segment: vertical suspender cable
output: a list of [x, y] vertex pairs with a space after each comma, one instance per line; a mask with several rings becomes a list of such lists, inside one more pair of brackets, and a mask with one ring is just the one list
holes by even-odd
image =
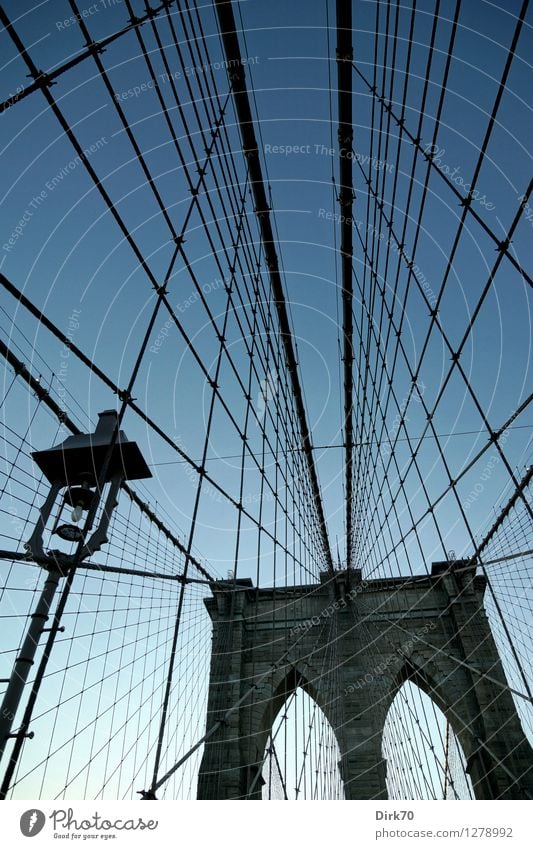
[[244, 154], [247, 158], [252, 192], [273, 293], [280, 327], [280, 332], [296, 407], [303, 449], [306, 458], [323, 549], [324, 561], [328, 571], [333, 573], [333, 564], [311, 441], [297, 367], [297, 363], [282, 282], [267, 199], [242, 59], [237, 35], [232, 3], [227, 0], [215, 0], [218, 21], [241, 138]]

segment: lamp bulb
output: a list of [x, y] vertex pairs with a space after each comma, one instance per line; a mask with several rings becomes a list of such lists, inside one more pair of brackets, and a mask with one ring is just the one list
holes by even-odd
[[83, 512], [83, 508], [81, 504], [77, 504], [72, 511], [71, 517], [73, 522], [79, 522], [82, 517]]

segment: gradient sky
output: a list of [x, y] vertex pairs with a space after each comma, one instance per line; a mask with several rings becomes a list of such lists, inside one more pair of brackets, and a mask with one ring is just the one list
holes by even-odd
[[[335, 89], [334, 3], [329, 2], [330, 39], [325, 3], [248, 0], [237, 5], [247, 37], [241, 41], [248, 82], [253, 89], [264, 175], [270, 190], [302, 383], [332, 548], [345, 558], [344, 455], [342, 448], [342, 389], [339, 350], [340, 283], [334, 246], [339, 234], [331, 176], [338, 178], [335, 93], [330, 99], [328, 69]], [[152, 288], [40, 92], [36, 92], [3, 114], [0, 270], [120, 386], [126, 385], [152, 305]], [[461, 185], [470, 181], [506, 59], [521, 2], [464, 2], [438, 137], [438, 162]], [[61, 76], [52, 91], [99, 175], [160, 280], [173, 254], [164, 223], [91, 59]], [[493, 429], [499, 428], [531, 392], [531, 297], [527, 286], [505, 257], [463, 354], [462, 364]], [[479, 179], [476, 209], [502, 239], [514, 217], [530, 175], [531, 110], [530, 106], [531, 21], [522, 34]], [[200, 458], [208, 399], [205, 383], [183, 341], [161, 313], [134, 390], [140, 404], [192, 457]], [[177, 227], [183, 219], [189, 196], [133, 34], [108, 47], [102, 59]], [[92, 430], [99, 411], [116, 405], [115, 397], [71, 355], [65, 363], [61, 345], [2, 290], [0, 326], [20, 355], [46, 383], [64, 367], [63, 386], [78, 407], [80, 427]], [[50, 70], [80, 51], [85, 43], [67, 1], [6, 0], [6, 10], [38, 68]], [[439, 313], [452, 345], [460, 342], [496, 256], [494, 244], [471, 217], [463, 234]], [[123, 429], [139, 443], [155, 477], [139, 488], [176, 529], [188, 531], [195, 488], [182, 461], [129, 411]], [[455, 196], [433, 172], [415, 261], [426, 292], [438, 293], [461, 212]], [[488, 440], [481, 417], [456, 372], [434, 416], [452, 478]], [[354, 152], [361, 166], [386, 174], [385, 198], [398, 172], [397, 207], [401, 212], [408, 190], [413, 148], [405, 143], [398, 159], [394, 133], [388, 150], [370, 160], [371, 99], [364, 84], [354, 75]], [[480, 537], [509, 493], [509, 475], [491, 448], [456, 488], [475, 536]], [[208, 489], [201, 504], [195, 549], [213, 572], [224, 575], [234, 566], [235, 512]], [[209, 367], [217, 350], [187, 271], [178, 263], [169, 285], [170, 298]], [[234, 494], [239, 486], [241, 441], [217, 412], [207, 469]], [[416, 130], [434, 3], [418, 2], [405, 126]], [[188, 252], [214, 314], [222, 312], [226, 295], [196, 216], [187, 237]], [[443, 0], [422, 142], [431, 140], [454, 7], [452, 0]], [[356, 64], [370, 78], [374, 64], [375, 3], [365, 0], [355, 3], [353, 43]], [[472, 542], [451, 492], [435, 511], [446, 549], [466, 556], [472, 553]], [[416, 365], [429, 322], [427, 306], [413, 286], [407, 302], [403, 339], [412, 368]], [[431, 409], [451, 357], [434, 331], [418, 380], [426, 403]], [[121, 0], [99, 0], [86, 8], [86, 22], [95, 41], [124, 25], [128, 15]], [[517, 416], [505, 442], [505, 453], [519, 478], [531, 458], [531, 410]], [[2, 31], [2, 100], [27, 83], [27, 69], [9, 37]], [[430, 499], [445, 488], [446, 472], [432, 439], [426, 439], [418, 457]], [[413, 545], [414, 571], [422, 572], [445, 555], [430, 521], [419, 528], [424, 560]], [[224, 91], [226, 80], [214, 14], [208, 3], [201, 11], [214, 68]], [[409, 11], [402, 6], [397, 43], [394, 102], [400, 101], [407, 46]], [[238, 576], [256, 576], [256, 533], [244, 527]], [[520, 264], [528, 267], [533, 222], [522, 216], [511, 245]], [[360, 168], [354, 166], [354, 219], [367, 227], [367, 195]], [[31, 443], [45, 449], [58, 437], [53, 418], [28, 431]], [[407, 500], [416, 518], [428, 504], [413, 473], [406, 480]], [[13, 399], [9, 414], [23, 426], [30, 423], [31, 399], [22, 391]], [[243, 499], [254, 513], [259, 501], [259, 478], [250, 464]], [[415, 402], [407, 410], [408, 434], [415, 438], [426, 425], [422, 407]], [[243, 400], [229, 373], [221, 374], [226, 398], [242, 413]], [[394, 373], [397, 398], [406, 399], [411, 381], [401, 362]], [[417, 211], [426, 169], [418, 162], [412, 208]], [[246, 363], [235, 326], [228, 333], [237, 361]], [[359, 280], [364, 273], [364, 259], [355, 234], [354, 266]], [[269, 546], [265, 543], [262, 582], [272, 581]], [[405, 501], [399, 500], [402, 527], [393, 529], [394, 538], [409, 527]], [[397, 573], [408, 573], [404, 551], [387, 568]], [[404, 442], [395, 451], [400, 467], [410, 459]], [[395, 410], [388, 410], [388, 434], [396, 436]], [[408, 224], [406, 246], [410, 251], [417, 218]], [[274, 524], [273, 504], [266, 502], [262, 516]], [[241, 149], [236, 126], [229, 126], [234, 150]], [[362, 311], [356, 289], [354, 311]], [[184, 79], [177, 79], [178, 90], [184, 95]], [[261, 388], [253, 391], [260, 409]]]
[[[339, 211], [332, 199], [331, 174], [338, 167], [331, 154], [325, 5], [319, 1], [301, 5], [248, 1], [239, 8], [247, 33], [241, 52], [254, 61], [247, 66], [260, 119], [264, 165], [272, 194], [306, 402], [315, 445], [336, 445], [342, 440], [339, 376], [337, 295], [332, 221], [325, 214]], [[2, 233], [10, 235], [28, 210], [32, 213], [16, 243], [2, 253], [2, 271], [66, 332], [74, 309], [80, 311], [74, 340], [121, 384], [125, 383], [147, 314], [148, 287], [82, 167], [71, 166], [75, 153], [37, 92], [4, 115]], [[510, 41], [518, 1], [501, 7], [484, 2], [464, 5], [439, 138], [442, 163], [469, 179]], [[52, 90], [86, 148], [95, 147], [89, 158], [113, 197], [122, 197], [120, 208], [159, 275], [168, 263], [170, 246], [161, 244], [161, 226], [109, 100], [90, 61], [71, 71]], [[505, 262], [463, 358], [471, 381], [494, 427], [498, 427], [527, 394], [531, 330], [527, 291], [510, 264]], [[497, 233], [506, 231], [526, 185], [531, 118], [526, 103], [529, 26], [522, 37], [478, 186], [486, 201], [482, 212]], [[182, 345], [171, 333], [160, 353], [148, 357], [138, 382], [153, 417], [180, 437], [192, 456], [200, 450], [198, 420], [205, 408], [204, 393]], [[177, 209], [184, 200], [169, 145], [158, 146], [165, 128], [157, 117], [153, 90], [127, 97], [124, 92], [147, 81], [145, 66], [128, 53], [128, 37], [107, 50], [105, 60], [128, 117], [159, 170], [162, 193]], [[6, 8], [38, 67], [52, 68], [81, 48], [83, 40], [64, 3], [7, 3]], [[440, 312], [450, 340], [459, 340], [494, 257], [493, 245], [471, 221], [461, 243]], [[433, 175], [416, 261], [431, 291], [437, 293], [460, 210], [450, 191]], [[316, 452], [331, 539], [338, 537], [343, 551], [343, 451], [332, 449]], [[480, 418], [458, 378], [453, 379], [436, 416], [437, 432], [444, 434], [482, 429]], [[415, 34], [407, 125], [414, 128], [431, 21], [430, 3], [421, 3]], [[358, 3], [354, 18], [354, 56], [365, 73], [371, 74], [375, 7], [373, 3]], [[112, 403], [107, 393], [70, 358], [68, 385], [91, 417]], [[354, 148], [368, 169], [370, 102], [362, 83], [354, 78]], [[437, 393], [449, 357], [435, 333], [420, 378], [428, 405]], [[409, 300], [404, 340], [414, 365], [427, 327], [427, 308], [418, 294]], [[158, 466], [152, 491], [164, 488], [167, 505], [187, 517], [189, 499], [180, 499], [182, 484], [177, 467]], [[187, 328], [203, 343], [203, 317], [198, 304], [187, 305], [193, 285], [178, 272], [170, 288], [175, 302], [185, 307]], [[59, 345], [19, 309], [16, 319], [53, 370], [59, 370]], [[480, 529], [507, 479], [500, 467], [470, 509], [474, 529]], [[95, 39], [124, 23], [126, 10], [119, 1], [85, 18]], [[446, 443], [446, 457], [456, 471], [487, 438], [454, 435]], [[24, 65], [4, 33], [4, 96], [26, 80]], [[448, 531], [449, 548], [462, 552], [469, 543], [451, 502], [441, 505], [439, 521]], [[209, 296], [215, 309], [223, 294], [200, 240], [189, 244], [203, 280], [214, 287]], [[443, 473], [429, 440], [420, 453], [430, 494], [440, 492]], [[447, 1], [442, 7], [433, 80], [440, 80], [453, 6]], [[154, 464], [174, 459], [161, 445], [146, 445], [148, 434], [128, 415], [125, 429], [143, 443]], [[505, 448], [518, 467], [523, 467], [529, 432], [519, 429], [511, 433]], [[404, 144], [401, 160], [375, 166], [400, 170], [399, 204], [406, 193], [412, 151]], [[234, 437], [222, 425], [214, 431], [212, 456], [234, 454]], [[356, 166], [354, 219], [366, 221], [366, 192]], [[531, 223], [524, 219], [512, 244], [521, 262], [525, 263]], [[422, 137], [429, 140], [438, 86], [432, 85]], [[402, 14], [396, 66], [403, 68], [408, 17]], [[409, 432], [415, 436], [424, 424], [418, 405], [410, 405]], [[233, 473], [231, 460], [212, 464], [214, 475], [229, 482]], [[463, 482], [462, 499], [466, 500], [480, 473], [480, 469]], [[214, 559], [209, 532], [202, 541], [206, 558]], [[355, 267], [362, 272], [361, 250], [355, 238]], [[215, 32], [213, 15], [205, 10], [208, 36]], [[404, 375], [398, 370], [396, 392], [402, 399]], [[208, 41], [216, 58], [220, 46], [213, 35]], [[4, 308], [13, 316], [14, 302], [7, 297]], [[31, 207], [32, 199], [44, 192], [41, 204]], [[514, 424], [529, 424], [527, 413]]]

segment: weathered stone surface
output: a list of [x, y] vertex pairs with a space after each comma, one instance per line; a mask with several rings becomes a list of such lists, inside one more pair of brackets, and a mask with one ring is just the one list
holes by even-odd
[[386, 763], [381, 754], [384, 718], [401, 685], [409, 678], [430, 695], [447, 717], [463, 748], [477, 799], [533, 798], [533, 753], [523, 733], [483, 607], [484, 581], [458, 564], [435, 564], [430, 577], [363, 581], [357, 572], [322, 575], [320, 584], [282, 589], [255, 589], [248, 580], [213, 585], [213, 597], [205, 602], [214, 624], [207, 730], [222, 721], [205, 745], [198, 786], [198, 799], [261, 799], [261, 773], [266, 743], [276, 716], [291, 693], [300, 685], [316, 701], [334, 728], [341, 753], [340, 767], [347, 799], [386, 798]]

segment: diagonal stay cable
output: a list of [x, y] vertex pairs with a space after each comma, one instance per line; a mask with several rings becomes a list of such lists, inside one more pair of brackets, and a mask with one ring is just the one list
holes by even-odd
[[[115, 219], [127, 241], [132, 248], [137, 258], [146, 271], [153, 285], [157, 288], [152, 274], [142, 257], [139, 249], [110, 198], [99, 182], [97, 176], [85, 157], [81, 158], [90, 176], [103, 198], [109, 210]], [[190, 206], [187, 221], [195, 203], [205, 226], [198, 200], [199, 194], [199, 189], [203, 183], [206, 175], [207, 163], [214, 150], [223, 122], [224, 114], [229, 97], [229, 93], [220, 109], [220, 116], [215, 123], [215, 130], [211, 132], [212, 139], [206, 151], [207, 158], [204, 164], [198, 168], [199, 178], [197, 185], [191, 185], [191, 192], [193, 196], [193, 202]], [[208, 380], [209, 376], [204, 365], [183, 328], [183, 327], [164, 292], [162, 298], [165, 305], [178, 329], [183, 336], [191, 352]], [[75, 136], [50, 93], [46, 91], [47, 99], [55, 114], [76, 150], [80, 151], [80, 146]], [[160, 98], [161, 108], [176, 146], [178, 141], [175, 137], [168, 113], [161, 96], [151, 63], [149, 65], [157, 94]], [[231, 421], [238, 430], [238, 426], [233, 417], [231, 410], [217, 388], [218, 397]], [[191, 274], [191, 268], [187, 262], [183, 247], [183, 233], [173, 239], [179, 246], [182, 256]], [[36, 69], [26, 51], [23, 55], [31, 72], [35, 73]], [[19, 50], [24, 50], [22, 43], [12, 28], [11, 34]], [[149, 61], [144, 42], [140, 34], [136, 32], [144, 56]], [[194, 469], [201, 475], [205, 475], [205, 468]], [[130, 140], [135, 146], [132, 134], [128, 132]], [[207, 239], [210, 240], [209, 232], [206, 228]], [[201, 295], [202, 301], [205, 307], [205, 298]], [[150, 182], [153, 191], [155, 187], [153, 182]], [[124, 126], [124, 115], [120, 114]], [[236, 372], [237, 379], [239, 379], [238, 373]], [[237, 507], [237, 503], [231, 502]], [[210, 242], [214, 252], [214, 247]], [[139, 154], [137, 149], [137, 158]]]
[[[495, 431], [489, 424], [483, 411], [480, 407], [477, 397], [459, 360], [460, 351], [464, 345], [468, 334], [471, 330], [475, 319], [480, 312], [476, 307], [458, 351], [453, 348], [444, 329], [435, 315], [435, 324], [440, 330], [442, 337], [452, 356], [452, 361], [446, 376], [441, 384], [431, 411], [427, 408], [423, 397], [419, 392], [421, 404], [428, 420], [422, 432], [424, 436], [429, 429], [436, 438], [439, 451], [444, 463], [445, 458], [437, 436], [433, 421], [435, 413], [455, 369], [459, 372], [480, 414], [489, 435], [488, 443], [481, 453], [492, 445], [496, 448], [515, 486], [518, 486], [518, 481], [499, 443], [500, 438], [505, 430], [505, 425]], [[412, 382], [410, 397], [415, 390], [422, 359], [421, 357], [414, 372], [411, 367], [401, 339], [398, 337], [398, 346], [402, 354]], [[503, 256], [500, 250], [479, 301], [484, 299], [493, 281]], [[446, 488], [445, 492], [455, 488], [458, 481], [473, 464], [469, 463], [454, 479], [449, 475], [450, 484]], [[399, 251], [404, 255], [404, 250], [387, 216], [383, 215]], [[404, 423], [407, 405], [401, 416], [400, 424], [391, 451], [391, 458], [394, 453], [395, 445], [402, 426], [408, 436]], [[508, 238], [510, 239], [518, 223], [521, 212], [519, 208], [508, 231]], [[420, 447], [421, 441], [419, 437], [403, 478], [405, 477]], [[415, 277], [415, 283], [429, 306], [427, 295]], [[524, 408], [524, 403], [517, 408], [510, 421], [513, 421]], [[532, 187], [531, 182], [526, 193], [528, 197]], [[428, 508], [423, 515], [428, 515], [432, 510]], [[435, 508], [438, 499], [430, 506]], [[526, 504], [527, 510], [532, 509]], [[376, 514], [377, 506], [373, 513]]]
[[[445, 343], [449, 347], [453, 360], [452, 368], [456, 367], [465, 381], [476, 405], [492, 437], [491, 429], [486, 421], [486, 418], [472, 389], [469, 385], [461, 365], [458, 361], [460, 352], [453, 350], [450, 345], [448, 339], [437, 318], [437, 308], [431, 310], [431, 315], [432, 319], [430, 327], [430, 331], [433, 326], [437, 326], [443, 336]], [[513, 54], [512, 49], [508, 55], [508, 59], [493, 109], [491, 118], [485, 134], [485, 139], [475, 172], [475, 179], [472, 184], [472, 188], [477, 178], [486, 146], [488, 142], [497, 110], [499, 105], [506, 77], [508, 73]], [[405, 258], [409, 272], [410, 278], [413, 274], [413, 259], [405, 256], [404, 251], [403, 238], [398, 239], [394, 232], [392, 224], [392, 216], [388, 219], [383, 209], [384, 203], [377, 201], [382, 210], [382, 217], [385, 221], [395, 241], [402, 256]], [[481, 300], [482, 301], [490, 287], [496, 270], [502, 258], [505, 246], [509, 244], [513, 231], [518, 221], [521, 212], [520, 208], [505, 240], [503, 241], [500, 249], [497, 263], [494, 268], [483, 294]], [[450, 270], [454, 250], [456, 249], [458, 238], [463, 227], [466, 213], [464, 211], [463, 214], [450, 259], [448, 263], [447, 272], [441, 288], [441, 294]], [[421, 288], [417, 279], [416, 281], [417, 285], [428, 306], [432, 307], [425, 292]], [[520, 20], [514, 34], [513, 45], [517, 41], [521, 25]], [[471, 330], [472, 324], [479, 310], [479, 308], [472, 318], [467, 333]], [[415, 380], [420, 370], [420, 364], [413, 377]], [[420, 363], [426, 350], [427, 342], [420, 358]], [[374, 193], [370, 184], [369, 188], [377, 200], [377, 194]], [[512, 473], [503, 457], [509, 472], [512, 477]], [[401, 348], [401, 341], [398, 334], [398, 343]], [[430, 168], [428, 164], [428, 175], [430, 172]], [[432, 425], [430, 421], [428, 426], [432, 428]], [[499, 446], [497, 446], [499, 452], [502, 453]], [[461, 347], [464, 345], [464, 339]]]
[[[439, 168], [435, 155], [428, 150], [432, 145], [427, 145], [423, 149], [421, 137], [415, 135], [406, 127], [404, 117], [399, 117], [395, 112], [391, 101], [378, 94], [376, 89], [354, 61], [353, 69], [367, 86], [373, 97], [380, 104], [381, 108], [389, 114], [403, 133], [411, 142], [418, 152], [422, 154], [430, 165], [441, 177], [463, 206], [474, 218], [496, 245], [498, 249], [502, 251], [528, 285], [533, 286], [533, 280], [513, 255], [508, 244], [502, 244], [502, 241], [472, 205], [472, 188], [468, 195], [463, 195], [443, 169]], [[499, 88], [502, 93], [505, 84]], [[512, 46], [509, 51], [513, 51]]]
[[314, 503], [323, 546], [324, 558], [329, 571], [333, 572], [333, 563], [313, 452], [311, 438], [304, 405], [288, 314], [270, 216], [270, 209], [267, 199], [242, 59], [238, 41], [232, 3], [225, 0], [215, 0], [218, 22], [228, 68], [228, 73], [238, 120], [244, 154], [248, 162], [251, 186], [255, 204], [255, 213], [258, 218], [262, 240], [280, 326], [281, 335], [297, 411], [302, 441], [311, 480]]
[[[45, 644], [11, 754], [9, 758], [0, 791], [0, 798], [5, 799], [20, 757], [27, 731], [32, 718], [34, 709], [53, 648], [56, 635], [66, 606], [83, 550], [83, 541], [95, 518], [99, 500], [93, 495], [85, 521], [82, 538], [76, 547], [62, 590], [61, 595], [54, 612], [51, 626], [48, 630], [48, 638]], [[121, 423], [128, 407], [128, 403], [145, 354], [153, 327], [160, 309], [168, 281], [173, 271], [178, 253], [178, 246], [176, 246], [165, 274], [163, 285], [157, 288], [157, 297], [139, 347], [129, 378], [127, 388], [122, 394], [121, 402], [117, 416], [117, 421], [98, 476], [97, 489], [101, 490], [104, 483], [108, 465], [111, 459], [114, 444], [118, 436]], [[185, 566], [185, 575], [189, 560], [186, 555]], [[186, 584], [182, 584], [180, 590], [182, 592]]]
[[[244, 516], [260, 529], [268, 538], [275, 542], [277, 538], [267, 525], [258, 522], [253, 511], [249, 510], [228, 492], [219, 482], [188, 455], [173, 438], [138, 405], [133, 398], [127, 398], [128, 405], [140, 418], [200, 476], [203, 476], [210, 486], [234, 507], [242, 511]], [[108, 386], [118, 398], [123, 398], [124, 392], [109, 377], [60, 330], [24, 295], [0, 272], [0, 284], [8, 291], [59, 340], [68, 346], [69, 350]], [[285, 553], [290, 554], [289, 548], [277, 541]]]
[[[104, 52], [105, 48], [124, 35], [141, 26], [149, 20], [159, 16], [161, 12], [170, 9], [178, 0], [164, 0], [157, 6], [152, 8], [145, 14], [138, 17], [119, 30], [97, 41], [90, 41], [87, 45], [85, 50], [48, 72], [40, 71], [32, 83], [24, 87], [0, 104], [0, 112], [4, 112], [30, 94], [40, 89], [53, 85], [55, 80], [67, 71], [75, 67], [89, 57]], [[0, 16], [7, 29], [11, 24], [5, 22], [3, 11], [0, 6]], [[78, 20], [82, 20], [81, 15]]]
[[[437, 35], [437, 27], [440, 4], [437, 0], [434, 11], [432, 29], [429, 43], [419, 115], [418, 131], [420, 135], [424, 117], [426, 113], [426, 104]], [[435, 120], [435, 133], [440, 122], [451, 58], [460, 8], [460, 4], [458, 0], [449, 39], [448, 57], [443, 72], [440, 97]], [[388, 350], [391, 337], [394, 306], [397, 301], [400, 278], [400, 258], [398, 260], [394, 283], [392, 287], [391, 307], [387, 306], [385, 292], [381, 292], [381, 302], [389, 320], [382, 350]], [[401, 237], [402, 244], [406, 235], [409, 211], [415, 185], [416, 149], [413, 154], [407, 197], [402, 206], [402, 213], [404, 221]], [[362, 512], [365, 497], [363, 493], [370, 457], [361, 463], [360, 459], [364, 452], [358, 455], [357, 485], [358, 513]], [[417, 7], [413, 4], [413, 14], [411, 18], [409, 33], [409, 47], [406, 65], [406, 76], [402, 100], [402, 115], [405, 114], [411, 57], [410, 49], [414, 38], [414, 16]], [[394, 374], [397, 363], [397, 350], [394, 351], [391, 372], [388, 376], [388, 388], [384, 416], [387, 411], [391, 395], [394, 397]], [[376, 369], [380, 374], [378, 387], [373, 382], [373, 393], [376, 400], [381, 397], [381, 388], [385, 374], [376, 361]], [[399, 168], [396, 168], [394, 186], [391, 204], [391, 227], [396, 208], [395, 201]], [[389, 279], [390, 239], [387, 246], [384, 275]], [[401, 154], [402, 133], [400, 127], [396, 156], [397, 163]], [[364, 409], [366, 393], [363, 397], [360, 419], [362, 431], [364, 427], [365, 413]], [[359, 237], [368, 261], [367, 245], [368, 224], [364, 241]], [[363, 178], [368, 188], [372, 188], [370, 173], [367, 178], [361, 168]], [[401, 314], [399, 331], [401, 329], [407, 295], [407, 289]], [[382, 225], [383, 205], [380, 211], [379, 229]], [[371, 275], [376, 276], [376, 272], [370, 260]], [[377, 359], [380, 354], [379, 343], [376, 347]], [[367, 211], [370, 200], [370, 191], [367, 198]], [[374, 67], [374, 85], [377, 85], [376, 76]], [[379, 260], [379, 245], [375, 262]], [[372, 100], [372, 114], [376, 103]], [[381, 331], [382, 315], [380, 321], [379, 335]], [[367, 320], [371, 320], [367, 310]], [[359, 528], [359, 537], [361, 537], [361, 528]], [[357, 553], [360, 547], [358, 539]], [[372, 422], [372, 411], [369, 418]], [[375, 431], [374, 423], [371, 428]], [[391, 274], [393, 264], [391, 260]], [[370, 404], [374, 406], [372, 398]], [[383, 420], [382, 431], [385, 425]], [[369, 327], [373, 327], [372, 321]]]
[[[152, 284], [158, 290], [153, 276], [142, 256], [140, 251], [108, 195], [102, 187], [86, 156], [80, 156], [81, 160], [104, 200], [109, 210], [115, 219], [127, 241], [133, 250], [142, 267], [146, 270]], [[75, 149], [79, 151], [80, 146], [72, 130], [60, 110], [50, 92], [46, 90], [45, 94], [48, 102]], [[195, 359], [208, 378], [204, 364], [199, 357], [179, 320], [163, 292], [162, 298], [165, 305], [178, 329], [184, 338]], [[32, 75], [39, 73], [12, 26], [10, 26], [10, 33], [27, 64]], [[216, 131], [212, 133], [214, 143], [223, 122], [223, 116], [227, 100], [221, 108], [221, 116], [216, 123]], [[236, 428], [237, 425], [227, 404], [217, 389], [218, 396], [225, 410]], [[198, 198], [198, 186], [204, 181], [205, 173], [205, 164], [199, 171], [200, 177], [199, 184], [193, 188], [193, 197]], [[214, 484], [218, 491], [222, 492], [237, 509], [244, 509], [219, 486]], [[162, 429], [155, 427], [156, 432], [171, 445], [175, 448], [174, 443]], [[325, 527], [319, 522], [312, 524], [317, 525], [316, 534], [323, 537]], [[194, 467], [196, 472], [200, 475], [206, 475], [205, 469]], [[168, 120], [167, 111], [162, 102], [163, 112]], [[311, 488], [319, 495], [317, 481], [316, 486]], [[183, 257], [183, 244], [178, 242]], [[213, 144], [209, 144], [209, 151], [213, 150]], [[147, 417], [141, 413], [144, 419], [148, 421]], [[248, 510], [247, 514], [253, 519]]]
[[[472, 562], [476, 562], [482, 551], [486, 548], [505, 520], [510, 512], [529, 485], [533, 477], [533, 466], [529, 466], [525, 475], [519, 483], [510, 499], [505, 505], [483, 539], [476, 548], [475, 553], [472, 558]], [[489, 561], [485, 561], [486, 566]], [[526, 555], [528, 552], [524, 552]]]
[[184, 763], [227, 722], [228, 718], [234, 714], [261, 686], [264, 681], [274, 672], [289, 665], [296, 666], [300, 661], [313, 655], [315, 648], [321, 637], [322, 631], [325, 625], [323, 624], [320, 633], [317, 637], [313, 649], [306, 654], [295, 659], [291, 657], [291, 654], [306, 634], [305, 630], [282, 653], [277, 659], [270, 664], [262, 674], [252, 679], [250, 684], [241, 697], [223, 712], [221, 716], [206, 732], [167, 772], [151, 785], [148, 791], [138, 791], [143, 799], [148, 800], [155, 798], [155, 794]]

